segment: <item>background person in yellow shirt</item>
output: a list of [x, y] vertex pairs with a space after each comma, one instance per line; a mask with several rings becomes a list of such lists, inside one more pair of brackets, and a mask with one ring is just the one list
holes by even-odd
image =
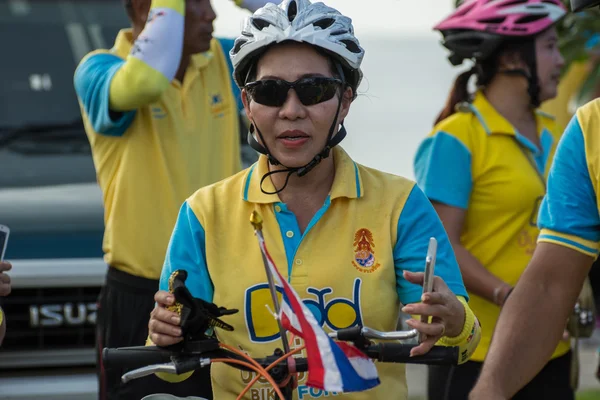
[[[563, 322], [572, 312], [583, 283], [599, 253], [600, 245], [600, 203], [598, 194], [600, 189], [600, 99], [595, 99], [578, 109], [562, 136], [548, 179], [548, 192], [544, 199], [539, 215], [540, 234], [535, 254], [507, 303], [499, 321], [494, 339], [479, 379], [469, 398], [473, 400], [508, 400], [538, 372], [559, 339], [564, 326]], [[599, 6], [600, 0], [571, 0], [571, 7], [574, 12]], [[598, 9], [589, 12], [597, 16]]]
[[[445, 46], [451, 51], [450, 59], [455, 66], [467, 59], [474, 59], [474, 67], [459, 76], [431, 133], [418, 149], [414, 164], [418, 184], [433, 203], [447, 231], [457, 257], [470, 298], [470, 305], [482, 324], [482, 339], [470, 361], [460, 366], [429, 366], [429, 398], [433, 400], [466, 400], [478, 376], [490, 342], [502, 305], [527, 265], [535, 248], [538, 231], [535, 222], [538, 208], [545, 191], [545, 177], [561, 132], [551, 117], [535, 111], [542, 102], [555, 96], [563, 60], [559, 51], [555, 23], [567, 13], [561, 2], [532, 0], [525, 2], [473, 0], [464, 2], [456, 11], [435, 27], [443, 34]], [[570, 358], [568, 342], [563, 342], [557, 348], [546, 368], [514, 399], [573, 399], [569, 378]], [[472, 97], [466, 83], [474, 74], [478, 91]]]
[[[133, 27], [120, 31], [112, 49], [103, 49], [92, 52], [83, 59], [75, 72], [74, 83], [80, 104], [87, 135], [91, 144], [99, 184], [102, 190], [105, 210], [105, 230], [103, 244], [106, 262], [109, 266], [106, 283], [99, 297], [97, 333], [97, 348], [142, 345], [147, 335], [147, 317], [154, 306], [153, 295], [158, 287], [158, 281], [168, 242], [181, 203], [198, 188], [215, 182], [241, 170], [238, 103], [232, 85], [230, 64], [226, 55], [234, 42], [212, 39], [213, 22], [216, 17], [209, 0], [125, 0], [125, 6]], [[121, 370], [105, 370], [98, 356], [100, 399], [140, 399], [144, 393], [155, 392], [162, 382], [151, 378], [122, 387], [120, 380]], [[211, 396], [207, 370], [199, 373], [208, 386], [206, 393], [183, 386], [163, 388], [166, 393], [177, 388], [179, 395], [193, 394]], [[250, 6], [262, 5], [265, 1], [251, 0]]]

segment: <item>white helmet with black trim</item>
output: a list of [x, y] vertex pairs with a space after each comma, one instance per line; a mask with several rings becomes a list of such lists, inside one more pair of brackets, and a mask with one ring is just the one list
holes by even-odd
[[237, 38], [230, 54], [234, 70], [234, 78], [239, 87], [243, 87], [247, 78], [248, 68], [256, 58], [272, 44], [288, 41], [293, 41], [305, 43], [321, 48], [336, 59], [341, 65], [344, 73], [346, 82], [355, 92], [362, 78], [360, 66], [365, 53], [354, 33], [351, 19], [343, 15], [338, 11], [320, 2], [312, 3], [308, 0], [284, 0], [279, 6], [269, 2], [245, 20], [241, 36]]

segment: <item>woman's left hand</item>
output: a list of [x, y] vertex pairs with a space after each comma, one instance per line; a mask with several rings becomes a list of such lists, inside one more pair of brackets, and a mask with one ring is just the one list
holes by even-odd
[[[411, 327], [426, 335], [425, 339], [416, 347], [412, 349], [411, 356], [423, 355], [430, 351], [430, 350], [441, 337], [456, 337], [462, 332], [465, 320], [465, 310], [463, 305], [440, 277], [435, 276], [433, 280], [433, 291], [423, 294], [421, 299], [422, 303], [415, 303], [404, 306], [402, 311], [411, 315], [432, 316], [431, 323], [423, 322], [413, 319], [408, 320], [406, 323]], [[404, 278], [409, 282], [423, 286], [424, 276], [424, 272], [415, 273], [404, 270]]]

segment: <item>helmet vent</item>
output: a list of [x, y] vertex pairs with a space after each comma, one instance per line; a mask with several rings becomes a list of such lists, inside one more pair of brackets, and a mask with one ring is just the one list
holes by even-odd
[[506, 17], [495, 17], [493, 18], [479, 19], [478, 22], [484, 24], [500, 24], [505, 21]]
[[548, 17], [548, 14], [538, 14], [536, 15], [529, 15], [522, 17], [515, 21], [515, 24], [525, 24], [537, 21], [538, 20], [543, 19]]
[[506, 7], [521, 4], [526, 3], [529, 1], [527, 0], [515, 0], [513, 1], [507, 2], [503, 4], [503, 7]]
[[313, 25], [318, 27], [324, 30], [325, 29], [326, 29], [333, 25], [335, 21], [333, 18], [323, 18], [313, 23]]
[[350, 52], [358, 54], [361, 53], [361, 49], [354, 41], [348, 40], [341, 40], [341, 44], [342, 42]]
[[236, 40], [233, 50], [233, 54], [237, 54], [240, 50], [247, 42], [246, 40]]
[[270, 22], [267, 21], [259, 18], [252, 18], [252, 25], [257, 29], [261, 31], [265, 28], [269, 26], [270, 26]]
[[291, 1], [288, 7], [288, 12], [287, 10], [288, 18], [289, 22], [292, 22], [295, 18], [297, 14], [297, 5], [296, 1]]

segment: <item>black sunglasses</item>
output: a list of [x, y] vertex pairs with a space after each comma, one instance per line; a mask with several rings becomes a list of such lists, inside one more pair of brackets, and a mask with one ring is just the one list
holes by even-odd
[[246, 90], [251, 99], [262, 105], [273, 107], [281, 107], [285, 102], [290, 89], [294, 89], [301, 103], [306, 106], [310, 106], [327, 101], [334, 97], [338, 88], [342, 85], [342, 81], [336, 78], [320, 77], [310, 77], [300, 79], [294, 82], [276, 79], [269, 79], [252, 82], [245, 85]]

